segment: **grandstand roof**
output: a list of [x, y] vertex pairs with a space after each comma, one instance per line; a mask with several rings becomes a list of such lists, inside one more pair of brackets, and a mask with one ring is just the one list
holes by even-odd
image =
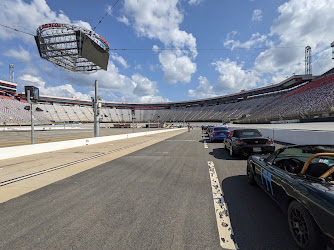
[[15, 83], [9, 82], [2, 80], [0, 80], [0, 91], [5, 93], [16, 94], [17, 90], [17, 84]]

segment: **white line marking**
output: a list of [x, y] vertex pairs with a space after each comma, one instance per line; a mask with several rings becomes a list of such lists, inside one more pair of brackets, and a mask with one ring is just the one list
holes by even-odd
[[204, 141], [204, 148], [207, 149], [208, 147], [208, 145], [206, 141]]
[[166, 141], [182, 141], [180, 142], [185, 141], [190, 142], [197, 141], [199, 140], [167, 140], [169, 139], [165, 140]]
[[225, 249], [238, 249], [238, 245], [234, 242], [233, 237], [234, 233], [233, 232], [231, 223], [228, 210], [227, 205], [224, 200], [224, 199], [214, 165], [212, 161], [208, 161], [209, 172], [210, 176], [212, 191], [213, 198], [215, 211], [218, 230], [220, 242], [221, 247]]

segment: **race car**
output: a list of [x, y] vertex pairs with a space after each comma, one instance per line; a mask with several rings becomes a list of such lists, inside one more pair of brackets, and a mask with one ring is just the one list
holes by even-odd
[[238, 154], [247, 157], [252, 154], [264, 154], [271, 153], [275, 151], [275, 145], [273, 140], [269, 138], [263, 136], [259, 130], [255, 129], [237, 129], [232, 131], [232, 132], [224, 141], [225, 145], [225, 149], [228, 150], [231, 156], [234, 156]]
[[277, 150], [271, 155], [254, 155], [249, 157], [247, 161], [247, 169], [248, 183], [252, 185], [256, 184], [264, 190], [281, 208], [287, 215], [289, 229], [298, 247], [302, 249], [334, 249], [334, 145], [299, 145], [283, 147]]
[[227, 127], [223, 126], [225, 127], [213, 127], [209, 134], [209, 136], [210, 142], [219, 141], [224, 141], [230, 134], [231, 136], [231, 132]]

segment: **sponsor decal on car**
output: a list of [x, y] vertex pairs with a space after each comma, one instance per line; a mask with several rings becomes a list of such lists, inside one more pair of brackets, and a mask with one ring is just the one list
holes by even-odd
[[[271, 191], [272, 196], [274, 196], [273, 191], [271, 179], [271, 173], [270, 173], [266, 170], [262, 168], [261, 169], [261, 180], [263, 185], [264, 183], [264, 179], [266, 184], [267, 190], [268, 191]], [[270, 186], [270, 190], [269, 189]]]
[[324, 163], [328, 165], [329, 165], [329, 160], [325, 159], [319, 159], [319, 163]]

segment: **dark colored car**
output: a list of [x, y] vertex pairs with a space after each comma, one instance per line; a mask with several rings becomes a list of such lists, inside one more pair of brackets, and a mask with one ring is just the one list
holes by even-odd
[[235, 155], [239, 154], [245, 157], [255, 153], [266, 154], [274, 152], [275, 148], [274, 141], [270, 139], [265, 137], [256, 129], [239, 129], [232, 131], [231, 135], [225, 139], [225, 149], [229, 151], [231, 156], [235, 156]]
[[209, 136], [210, 142], [219, 141], [224, 141], [230, 134], [231, 136], [231, 131], [226, 127], [213, 127], [212, 131], [209, 134]]
[[334, 145], [299, 145], [284, 147], [279, 149], [269, 156], [249, 156], [247, 163], [247, 170], [248, 182], [260, 186], [280, 207], [287, 215], [289, 228], [292, 235], [299, 248], [304, 249], [334, 249], [334, 161]]

